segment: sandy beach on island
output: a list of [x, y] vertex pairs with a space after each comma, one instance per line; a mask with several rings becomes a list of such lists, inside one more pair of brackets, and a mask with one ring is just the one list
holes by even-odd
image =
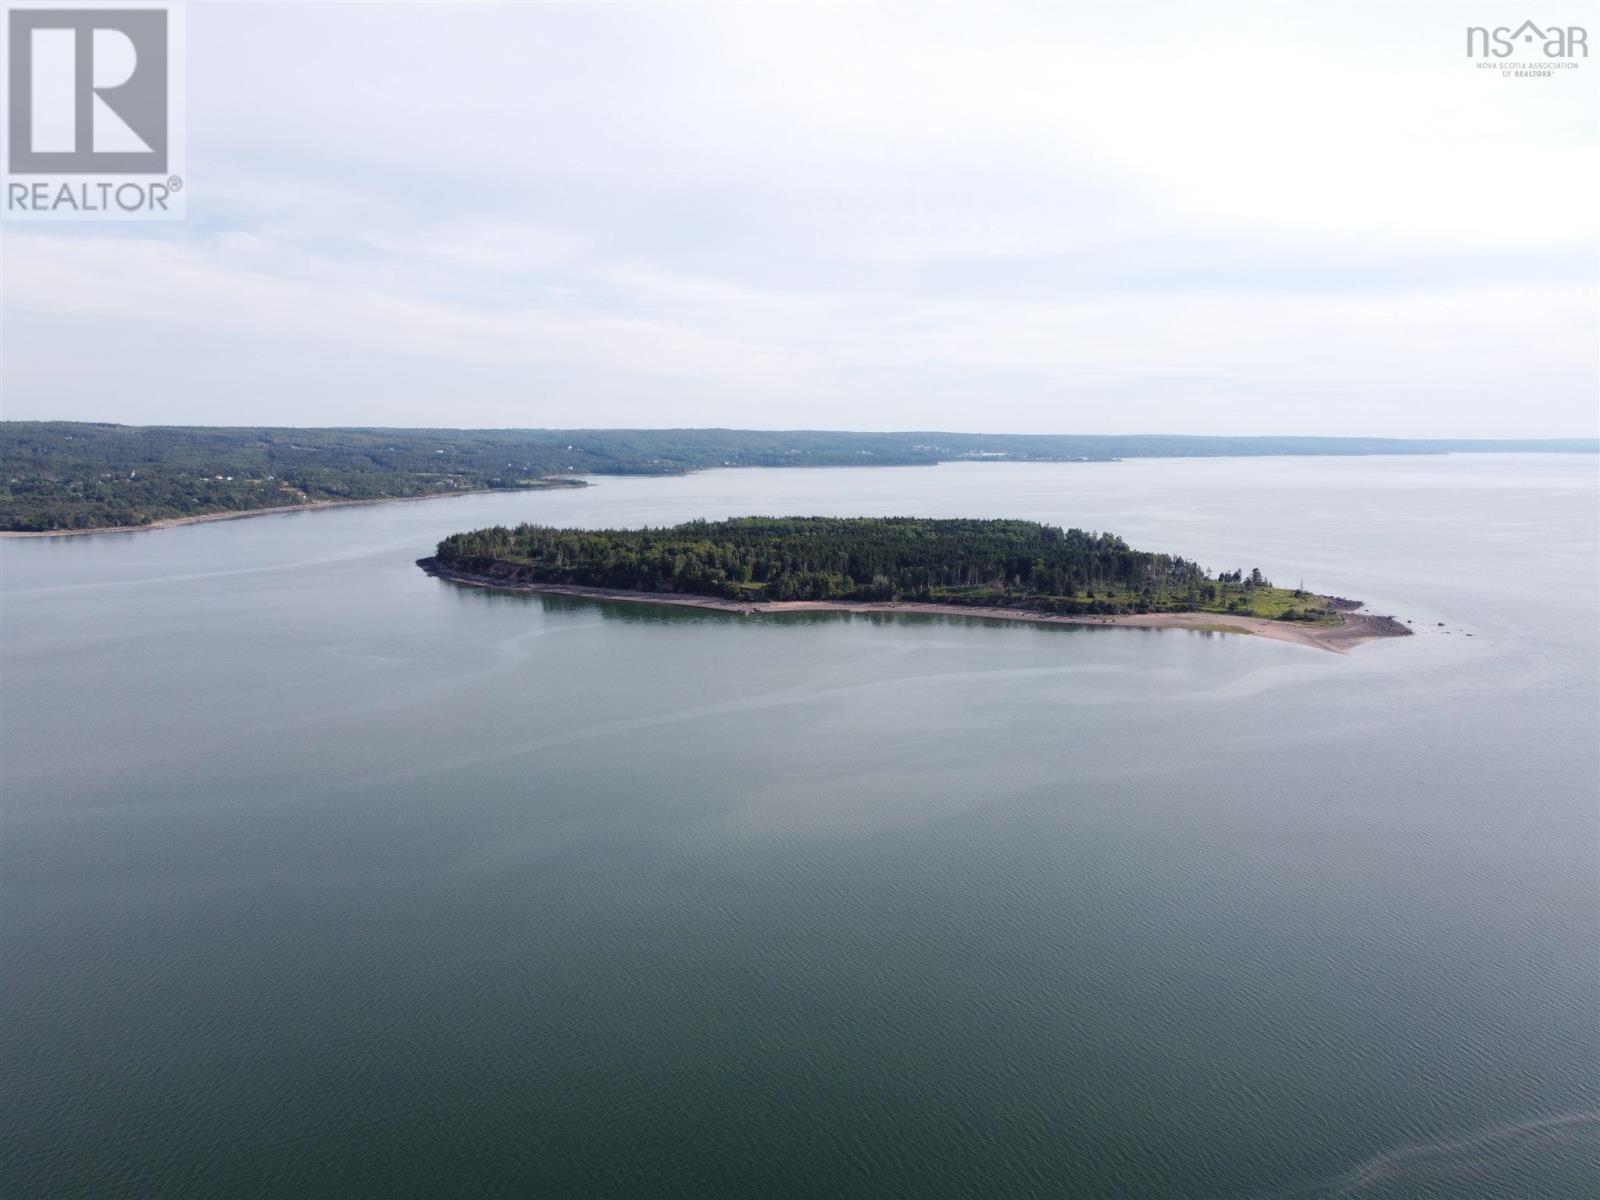
[[515, 582], [455, 571], [430, 558], [416, 562], [427, 574], [462, 585], [500, 591], [560, 595], [592, 599], [709, 609], [749, 616], [777, 615], [805, 612], [833, 612], [875, 614], [921, 614], [1053, 624], [1147, 628], [1172, 628], [1253, 635], [1343, 654], [1355, 646], [1373, 639], [1411, 635], [1413, 631], [1396, 618], [1354, 611], [1347, 600], [1329, 604], [1339, 612], [1339, 623], [1289, 622], [1242, 615], [1192, 612], [1109, 615], [1060, 615], [1022, 609], [916, 602], [803, 601], [745, 602], [690, 594], [634, 591], [573, 585]]

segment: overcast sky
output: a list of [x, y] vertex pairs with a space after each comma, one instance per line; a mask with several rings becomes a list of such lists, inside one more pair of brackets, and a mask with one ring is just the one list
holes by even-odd
[[1593, 4], [1298, 0], [937, 5], [189, 4], [187, 222], [182, 224], [6, 225], [0, 235], [4, 416], [141, 422], [499, 426], [701, 425], [1010, 431], [1582, 436], [1597, 429], [1598, 56], [1556, 79], [1504, 79], [1465, 58], [1465, 25], [1557, 19], [1587, 26], [1600, 52], [1600, 19]]

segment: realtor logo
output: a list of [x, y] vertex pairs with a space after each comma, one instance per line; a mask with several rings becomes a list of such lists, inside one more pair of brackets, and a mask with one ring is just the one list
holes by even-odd
[[156, 3], [101, 4], [94, 0], [63, 7], [44, 7], [35, 0], [28, 5], [5, 4], [3, 21], [6, 113], [3, 125], [6, 219], [181, 219], [182, 157], [182, 6]]
[[1527, 55], [1537, 54], [1546, 59], [1588, 58], [1587, 29], [1580, 26], [1548, 25], [1542, 29], [1529, 19], [1515, 27], [1467, 27], [1467, 56], [1505, 59], [1516, 53]]
[[9, 168], [12, 173], [165, 173], [167, 169], [167, 13], [163, 10], [102, 11], [13, 9], [9, 15]]

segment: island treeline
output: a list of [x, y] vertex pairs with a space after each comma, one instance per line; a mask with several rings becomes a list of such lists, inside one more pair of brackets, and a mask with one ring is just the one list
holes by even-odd
[[540, 526], [496, 527], [453, 535], [441, 541], [427, 567], [487, 582], [553, 584], [710, 596], [741, 601], [907, 601], [1022, 608], [1057, 614], [1106, 614], [1185, 611], [1235, 612], [1286, 619], [1316, 619], [1326, 615], [1326, 601], [1297, 590], [1274, 588], [1257, 568], [1212, 575], [1185, 558], [1133, 549], [1118, 536], [1016, 520], [746, 517], [716, 522], [700, 521], [664, 528], [584, 530]]
[[1440, 453], [1456, 450], [1561, 450], [1594, 452], [1592, 441], [1498, 442], [1425, 441], [1357, 438], [1016, 435], [695, 429], [659, 430], [584, 430], [312, 429], [253, 427], [142, 427], [92, 423], [0, 421], [0, 530], [41, 531], [144, 525], [159, 520], [308, 503], [426, 496], [485, 489], [540, 486], [547, 478], [588, 474], [670, 474], [723, 466], [922, 465], [948, 461], [1084, 461], [1139, 457]]

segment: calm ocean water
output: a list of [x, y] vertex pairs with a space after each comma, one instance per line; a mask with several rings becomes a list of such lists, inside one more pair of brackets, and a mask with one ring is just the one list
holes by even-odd
[[[731, 1197], [1580, 1198], [1600, 1181], [1600, 621], [1600, 463], [1584, 457], [1465, 456], [716, 472], [676, 479], [604, 479], [583, 492], [473, 497], [270, 517], [151, 533], [1, 543], [3, 1044], [0, 1196], [31, 1197]], [[1418, 636], [1335, 655], [1244, 636], [828, 615], [776, 619], [485, 594], [426, 578], [411, 564], [443, 534], [488, 523], [656, 523], [748, 513], [990, 515], [1115, 530], [1136, 544], [1364, 599], [1415, 623]]]

